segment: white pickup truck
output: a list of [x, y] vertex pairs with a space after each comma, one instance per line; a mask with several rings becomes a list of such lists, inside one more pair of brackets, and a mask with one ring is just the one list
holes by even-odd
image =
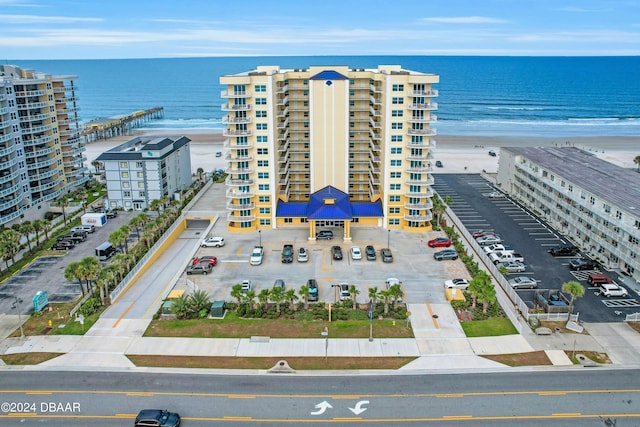
[[524, 257], [520, 254], [516, 252], [510, 251], [498, 251], [489, 254], [490, 260], [495, 264], [506, 262], [519, 262], [524, 263]]
[[507, 250], [503, 244], [502, 244], [496, 243], [498, 244], [494, 244], [487, 246], [483, 247], [484, 253], [488, 254], [499, 251], [507, 253], [510, 252], [515, 252], [512, 250]]

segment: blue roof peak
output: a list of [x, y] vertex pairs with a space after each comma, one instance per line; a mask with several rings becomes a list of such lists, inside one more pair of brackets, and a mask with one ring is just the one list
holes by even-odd
[[312, 80], [344, 80], [349, 78], [335, 71], [331, 70], [325, 70], [315, 75], [310, 78]]

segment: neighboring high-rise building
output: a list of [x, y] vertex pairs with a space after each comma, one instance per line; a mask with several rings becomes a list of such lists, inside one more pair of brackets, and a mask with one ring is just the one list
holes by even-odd
[[141, 136], [132, 139], [101, 154], [96, 160], [104, 164], [108, 204], [109, 209], [121, 208], [128, 210], [143, 210], [150, 207], [150, 202], [165, 196], [172, 198], [175, 194], [187, 189], [193, 182], [191, 173], [190, 152], [189, 147], [190, 139], [184, 136], [179, 137], [175, 136], [158, 137], [152, 136]]
[[344, 227], [344, 239], [350, 239], [351, 226], [372, 226], [422, 232], [431, 230], [432, 208], [432, 151], [435, 147], [434, 113], [438, 106], [431, 100], [438, 95], [431, 85], [438, 83], [440, 76], [412, 71], [394, 65], [368, 69], [350, 69], [345, 66], [314, 66], [307, 69], [280, 70], [278, 66], [260, 66], [255, 70], [221, 77], [220, 81], [227, 88], [221, 95], [229, 101], [221, 107], [229, 114], [224, 117], [227, 155], [227, 224], [230, 231], [247, 231], [262, 228], [291, 227], [309, 227], [309, 238], [314, 239], [317, 226]]
[[84, 165], [84, 142], [78, 122], [75, 76], [54, 76], [20, 68], [12, 65], [0, 65], [0, 224], [5, 224], [21, 218], [32, 219], [41, 218], [47, 210], [48, 203], [60, 196], [70, 192], [91, 178], [89, 171]]
[[618, 268], [640, 281], [640, 179], [638, 173], [618, 166], [598, 158], [592, 154], [574, 147], [563, 147], [555, 148], [509, 147], [501, 149], [497, 182], [501, 187], [546, 220], [585, 252], [608, 268]]

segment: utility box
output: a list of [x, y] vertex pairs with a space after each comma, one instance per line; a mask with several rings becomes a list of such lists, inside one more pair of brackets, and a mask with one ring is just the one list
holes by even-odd
[[42, 312], [46, 306], [48, 306], [49, 302], [48, 297], [48, 292], [46, 291], [38, 291], [33, 298], [33, 303], [34, 311], [37, 312]]
[[224, 317], [224, 301], [214, 301], [211, 306], [211, 317], [215, 317], [220, 318]]
[[87, 213], [81, 216], [81, 225], [92, 225], [96, 227], [101, 227], [105, 225], [107, 221], [106, 214], [104, 213]]

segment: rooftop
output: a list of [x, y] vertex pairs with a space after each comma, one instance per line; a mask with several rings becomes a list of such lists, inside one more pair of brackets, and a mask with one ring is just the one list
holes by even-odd
[[[152, 157], [155, 160], [162, 158], [192, 141], [185, 136], [164, 136], [160, 137], [154, 136], [140, 136], [134, 138], [107, 151], [98, 156], [97, 161], [112, 160], [133, 160]], [[173, 148], [163, 156], [157, 157], [149, 155], [143, 157], [143, 153], [150, 151], [159, 151], [163, 149], [172, 144]]]

